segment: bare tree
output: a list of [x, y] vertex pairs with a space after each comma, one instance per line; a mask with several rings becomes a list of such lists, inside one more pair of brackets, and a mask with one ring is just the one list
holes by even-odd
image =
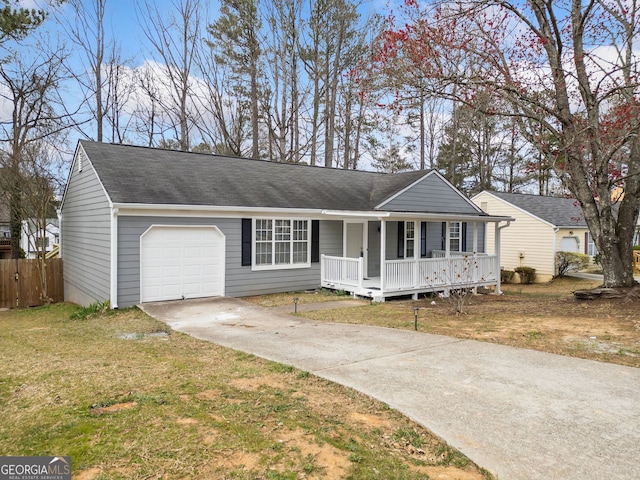
[[105, 126], [109, 131], [109, 140], [114, 143], [124, 143], [128, 141], [129, 135], [133, 128], [134, 119], [133, 110], [131, 103], [133, 99], [134, 91], [136, 85], [134, 71], [125, 64], [120, 58], [118, 54], [114, 54], [113, 60], [104, 65], [104, 68], [107, 80], [106, 89], [106, 109], [104, 113], [104, 120]]
[[160, 60], [158, 86], [162, 87], [156, 100], [161, 108], [161, 112], [181, 150], [188, 151], [191, 145], [191, 134], [195, 126], [200, 120], [191, 102], [191, 98], [194, 94], [192, 76], [197, 55], [197, 50], [201, 45], [201, 20], [204, 14], [201, 4], [198, 0], [172, 0], [170, 12], [165, 17], [155, 2], [147, 2], [138, 13], [139, 20], [152, 52]]
[[267, 68], [265, 81], [268, 85], [263, 100], [263, 110], [269, 135], [269, 148], [271, 160], [292, 163], [297, 163], [302, 157], [300, 131], [300, 110], [304, 100], [300, 83], [300, 64], [299, 37], [302, 26], [301, 14], [302, 4], [297, 0], [286, 0], [282, 2], [273, 2], [264, 10], [269, 33], [265, 41], [265, 51]]
[[12, 258], [18, 258], [20, 253], [20, 240], [23, 217], [23, 193], [30, 179], [24, 174], [24, 162], [33, 145], [45, 143], [69, 128], [69, 115], [59, 114], [55, 107], [63, 104], [58, 90], [63, 78], [63, 62], [66, 55], [61, 48], [49, 53], [41, 42], [28, 49], [31, 55], [26, 55], [24, 47], [19, 56], [14, 52], [7, 63], [0, 63], [0, 98], [9, 107], [11, 116], [8, 120], [0, 122], [0, 141], [2, 148], [0, 163], [3, 171], [2, 180], [4, 184], [0, 189], [4, 190], [9, 202]]
[[[640, 6], [636, 0], [630, 2], [601, 0], [552, 2], [536, 0], [523, 4], [504, 0], [459, 2], [437, 2], [421, 7], [417, 2], [407, 2], [408, 7], [421, 10], [416, 17], [421, 23], [408, 24], [394, 32], [396, 43], [413, 50], [419, 49], [433, 61], [422, 63], [422, 75], [457, 87], [456, 101], [474, 105], [476, 91], [493, 90], [502, 100], [508, 111], [491, 110], [486, 113], [504, 113], [522, 119], [523, 130], [546, 154], [552, 154], [553, 167], [582, 207], [585, 219], [601, 256], [605, 287], [629, 287], [635, 284], [632, 269], [632, 245], [640, 204], [640, 109], [637, 95], [639, 66], [633, 47], [638, 38]], [[477, 68], [471, 75], [453, 61], [463, 52]], [[624, 197], [612, 197], [611, 192], [617, 188], [624, 188]], [[401, 41], [395, 34], [407, 34]]]
[[197, 127], [204, 142], [211, 146], [215, 153], [239, 157], [253, 155], [253, 146], [258, 147], [258, 142], [252, 142], [252, 116], [250, 102], [244, 101], [238, 93], [240, 85], [235, 81], [236, 77], [228, 65], [216, 61], [215, 56], [204, 51], [198, 59], [198, 63], [202, 79], [198, 87], [202, 92], [196, 99], [199, 103], [199, 107], [203, 113], [204, 119]]
[[61, 190], [62, 182], [58, 177], [63, 161], [57, 150], [53, 146], [65, 139], [60, 135], [53, 135], [44, 142], [33, 142], [28, 145], [23, 152], [21, 170], [22, 177], [26, 180], [21, 184], [21, 202], [24, 233], [28, 234], [28, 240], [30, 244], [30, 250], [35, 252], [35, 256], [41, 289], [41, 300], [46, 303], [50, 303], [47, 275], [47, 244], [49, 223], [55, 216], [55, 194]]

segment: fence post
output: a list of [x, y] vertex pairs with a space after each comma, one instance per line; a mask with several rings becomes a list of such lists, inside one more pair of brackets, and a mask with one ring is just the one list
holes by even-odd
[[16, 305], [17, 309], [20, 305], [20, 293], [19, 272], [19, 260], [17, 257], [15, 260], [15, 271], [14, 278], [16, 283], [15, 283]]

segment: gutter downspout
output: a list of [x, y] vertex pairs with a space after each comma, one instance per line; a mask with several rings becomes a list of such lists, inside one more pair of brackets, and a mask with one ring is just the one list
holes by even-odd
[[495, 224], [495, 240], [496, 262], [496, 269], [497, 273], [496, 278], [496, 294], [500, 295], [504, 293], [501, 290], [500, 260], [501, 252], [501, 241], [500, 236], [501, 230], [511, 225], [511, 220], [508, 220], [505, 225], [501, 225], [498, 223]]
[[557, 244], [557, 234], [560, 229], [559, 227], [554, 227], [553, 236], [553, 254], [552, 261], [553, 267], [552, 276], [556, 275], [557, 262], [556, 264]]
[[111, 213], [111, 236], [110, 240], [111, 244], [110, 253], [110, 303], [112, 309], [118, 309], [117, 289], [118, 285], [117, 279], [118, 271], [117, 265], [118, 261], [118, 227], [118, 216], [119, 208], [112, 208]]
[[59, 231], [58, 245], [59, 253], [58, 252], [59, 258], [63, 258], [63, 248], [62, 244], [63, 240], [62, 227], [62, 211], [59, 207], [56, 211], [58, 219]]

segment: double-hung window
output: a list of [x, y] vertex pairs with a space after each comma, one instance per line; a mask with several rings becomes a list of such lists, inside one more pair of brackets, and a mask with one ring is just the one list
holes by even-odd
[[269, 219], [255, 219], [254, 228], [255, 253], [254, 268], [261, 269], [291, 268], [306, 267], [310, 266], [310, 237], [309, 232], [310, 220], [281, 219], [271, 218]]
[[405, 258], [409, 259], [414, 257], [415, 247], [415, 222], [411, 221], [407, 221], [405, 224]]
[[450, 252], [459, 252], [463, 250], [461, 248], [462, 244], [462, 226], [461, 222], [450, 222], [449, 227], [449, 246]]

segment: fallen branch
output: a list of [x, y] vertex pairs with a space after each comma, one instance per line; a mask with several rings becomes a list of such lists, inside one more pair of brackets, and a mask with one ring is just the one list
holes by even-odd
[[624, 303], [640, 300], [640, 286], [636, 286], [630, 289], [626, 288], [608, 288], [600, 287], [588, 290], [578, 290], [573, 292], [575, 298], [579, 300], [613, 299], [622, 299]]

